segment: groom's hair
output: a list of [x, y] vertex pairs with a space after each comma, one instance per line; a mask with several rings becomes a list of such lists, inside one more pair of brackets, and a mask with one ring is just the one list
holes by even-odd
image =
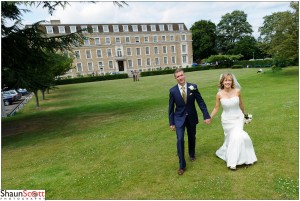
[[184, 72], [182, 68], [177, 68], [174, 73], [174, 77], [176, 73], [180, 72]]

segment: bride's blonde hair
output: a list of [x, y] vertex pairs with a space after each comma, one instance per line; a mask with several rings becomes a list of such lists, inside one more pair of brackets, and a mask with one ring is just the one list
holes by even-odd
[[234, 89], [235, 88], [235, 84], [233, 76], [231, 73], [225, 73], [221, 74], [220, 78], [219, 87], [218, 85], [219, 89], [224, 89], [224, 87], [223, 83], [225, 79], [225, 78], [230, 77], [232, 81], [232, 83], [231, 88]]

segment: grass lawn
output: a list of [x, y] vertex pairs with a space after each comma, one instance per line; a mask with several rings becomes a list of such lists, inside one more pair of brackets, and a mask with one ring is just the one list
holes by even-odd
[[[130, 79], [117, 80], [58, 86], [59, 89], [53, 90], [46, 96], [46, 100], [40, 102], [41, 106], [39, 110], [35, 109], [34, 97], [17, 115], [2, 120], [2, 161], [1, 177], [2, 189], [18, 190], [25, 189], [46, 190], [46, 199], [161, 199], [165, 200], [184, 199], [234, 199], [294, 199], [298, 200], [299, 166], [299, 126], [298, 67], [290, 67], [276, 73], [266, 68], [264, 74], [256, 73], [257, 69], [232, 69], [242, 87], [242, 94], [246, 112], [253, 113], [253, 121], [244, 127], [252, 139], [258, 160], [256, 164], [248, 168], [239, 166], [237, 171], [230, 171], [226, 166], [225, 162], [215, 156], [215, 151], [222, 145], [224, 136], [220, 121], [221, 109], [210, 125], [202, 123], [202, 114], [198, 107], [200, 122], [197, 127], [196, 161], [192, 163], [187, 160], [187, 171], [181, 176], [177, 176], [178, 160], [176, 153], [176, 134], [168, 129], [168, 105], [169, 89], [177, 83], [172, 74], [140, 78], [140, 82], [134, 82]], [[219, 69], [186, 73], [187, 81], [197, 84], [210, 112], [214, 107], [218, 81], [220, 74], [227, 71]], [[185, 151], [187, 157], [187, 145]]]

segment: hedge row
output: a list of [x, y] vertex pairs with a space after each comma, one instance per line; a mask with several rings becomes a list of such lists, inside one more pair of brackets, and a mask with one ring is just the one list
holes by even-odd
[[[173, 69], [169, 69], [165, 70], [151, 71], [141, 72], [141, 76], [143, 77], [148, 76], [158, 75], [169, 74], [173, 74], [175, 70]], [[206, 67], [200, 66], [196, 66], [198, 67], [194, 67], [184, 68], [184, 72], [190, 72], [195, 71], [208, 70], [212, 67], [208, 66], [204, 66]]]
[[115, 75], [110, 75], [98, 76], [84, 77], [76, 78], [66, 79], [56, 80], [55, 83], [57, 85], [73, 84], [80, 83], [88, 82], [101, 81], [109, 80], [120, 79], [128, 78], [128, 74], [117, 74]]
[[268, 59], [264, 60], [256, 60], [250, 61], [246, 60], [238, 61], [234, 62], [234, 64], [243, 66], [245, 68], [248, 66], [250, 68], [266, 67], [270, 67], [273, 66], [273, 60], [271, 59]]

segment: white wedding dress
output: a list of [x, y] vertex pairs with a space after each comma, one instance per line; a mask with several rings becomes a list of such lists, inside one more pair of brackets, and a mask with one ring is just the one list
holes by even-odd
[[222, 146], [216, 151], [216, 155], [220, 158], [227, 162], [227, 167], [231, 167], [235, 168], [237, 164], [238, 165], [247, 164], [247, 165], [252, 164], [257, 161], [257, 157], [256, 157], [252, 142], [248, 134], [243, 130], [244, 124], [244, 116], [239, 106], [239, 97], [236, 96], [228, 99], [221, 98], [221, 103], [223, 110], [221, 117], [222, 125], [224, 130], [225, 140]]

